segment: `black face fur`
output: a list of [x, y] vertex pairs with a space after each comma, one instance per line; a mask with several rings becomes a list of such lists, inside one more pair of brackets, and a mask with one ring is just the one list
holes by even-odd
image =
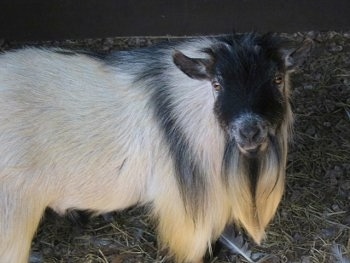
[[212, 69], [213, 81], [221, 86], [217, 91], [217, 99], [215, 105], [215, 112], [221, 124], [228, 130], [231, 123], [245, 113], [250, 113], [258, 115], [272, 126], [277, 127], [281, 124], [285, 111], [284, 107], [286, 102], [283, 93], [284, 83], [276, 83], [276, 76], [283, 76], [285, 72], [283, 60], [278, 56], [278, 47], [273, 45], [278, 43], [270, 43], [262, 39], [257, 39], [251, 36], [247, 36], [235, 44], [235, 40], [226, 42], [226, 45], [221, 45], [215, 52], [214, 57], [215, 63]]
[[[223, 173], [225, 180], [230, 181], [229, 177], [235, 169], [232, 165], [232, 160], [237, 148], [241, 153], [239, 162], [235, 164], [238, 170], [244, 171], [249, 181], [250, 189], [254, 207], [258, 206], [256, 202], [258, 183], [261, 177], [262, 167], [266, 165], [267, 155], [276, 160], [276, 165], [281, 165], [285, 149], [279, 137], [284, 136], [280, 128], [285, 120], [290, 117], [287, 113], [289, 105], [287, 88], [288, 82], [287, 69], [285, 57], [281, 50], [280, 41], [270, 35], [260, 36], [250, 34], [234, 39], [224, 39], [222, 43], [208, 51], [214, 62], [209, 69], [209, 76], [217, 95], [214, 108], [215, 115], [227, 135], [227, 142], [223, 162]], [[272, 192], [281, 178], [277, 176], [272, 184]]]

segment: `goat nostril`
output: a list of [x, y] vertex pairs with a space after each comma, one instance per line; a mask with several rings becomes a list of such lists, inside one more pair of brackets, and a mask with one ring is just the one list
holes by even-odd
[[253, 141], [257, 141], [255, 140], [259, 139], [261, 131], [260, 133], [260, 129], [257, 129], [253, 135], [252, 138]]

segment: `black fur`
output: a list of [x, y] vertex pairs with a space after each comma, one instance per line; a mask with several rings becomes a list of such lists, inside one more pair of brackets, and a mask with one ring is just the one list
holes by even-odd
[[149, 67], [149, 70], [145, 70], [142, 77], [144, 81], [148, 83], [152, 93], [152, 106], [156, 116], [159, 121], [160, 127], [163, 132], [164, 138], [169, 146], [169, 150], [174, 162], [177, 173], [178, 184], [184, 201], [186, 210], [190, 210], [192, 214], [196, 214], [203, 209], [199, 209], [203, 204], [203, 200], [198, 193], [204, 193], [207, 185], [203, 176], [206, 172], [201, 169], [201, 165], [192, 158], [194, 154], [190, 146], [190, 143], [180, 127], [178, 127], [175, 121], [176, 113], [173, 107], [172, 99], [168, 91], [167, 85], [169, 85], [162, 77], [163, 70], [161, 61], [155, 61], [156, 64]]
[[203, 211], [199, 207], [203, 204], [199, 193], [204, 193], [207, 185], [203, 176], [206, 172], [201, 169], [201, 165], [199, 164], [192, 158], [193, 154], [188, 140], [182, 132], [180, 128], [176, 126], [174, 118], [175, 114], [174, 109], [169, 105], [172, 105], [171, 100], [168, 94], [166, 94], [165, 90], [160, 90], [153, 94], [153, 99], [157, 106], [154, 108], [156, 109], [155, 114], [160, 121], [161, 127], [164, 132], [165, 140], [167, 141], [171, 155], [174, 160], [178, 178], [177, 176], [178, 183], [182, 192], [182, 195], [186, 205], [187, 205], [186, 209], [190, 209], [194, 214], [198, 211]]
[[279, 54], [279, 41], [265, 37], [258, 36], [254, 34], [250, 34], [233, 40], [227, 38], [224, 42], [228, 45], [220, 45], [216, 50], [212, 51], [215, 57], [214, 74], [222, 87], [222, 91], [219, 94], [215, 107], [215, 111], [219, 119], [224, 126], [228, 127], [232, 120], [244, 112], [252, 112], [257, 114], [268, 120], [272, 124], [278, 125], [282, 122], [284, 114], [284, 99], [278, 86], [273, 84], [274, 75], [279, 72], [284, 72], [283, 62]]

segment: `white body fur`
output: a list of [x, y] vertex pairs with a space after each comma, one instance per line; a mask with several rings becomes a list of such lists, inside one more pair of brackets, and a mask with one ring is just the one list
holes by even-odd
[[[187, 218], [180, 195], [177, 188], [172, 162], [166, 146], [163, 142], [149, 105], [149, 95], [140, 87], [130, 86], [133, 77], [117, 68], [112, 68], [84, 55], [70, 56], [54, 53], [48, 50], [25, 49], [15, 52], [9, 52], [0, 56], [0, 154], [0, 208], [1, 212], [0, 227], [0, 262], [17, 263], [27, 262], [31, 240], [46, 207], [50, 207], [62, 213], [71, 208], [96, 210], [101, 213], [124, 208], [132, 205], [153, 202], [156, 215], [160, 216], [160, 228], [165, 228], [160, 233], [167, 245], [175, 246], [181, 260], [196, 260], [201, 258], [212, 238], [220, 234], [229, 216], [229, 211], [217, 194], [224, 187], [213, 177], [211, 192], [214, 197], [205, 221], [195, 227], [191, 219]], [[174, 91], [180, 93], [184, 91], [189, 99], [178, 101], [179, 112], [184, 114], [178, 118], [182, 127], [189, 131], [202, 127], [203, 134], [189, 138], [197, 145], [207, 146], [198, 148], [198, 152], [210, 171], [219, 176], [224, 143], [222, 134], [209, 107], [199, 115], [209, 117], [198, 120], [191, 98], [196, 97], [196, 103], [212, 105], [214, 99], [209, 82], [191, 80], [173, 65], [169, 52], [169, 66], [174, 75], [164, 76], [174, 83]], [[217, 156], [218, 161], [213, 163], [212, 156]], [[188, 254], [188, 247], [192, 247], [191, 254]], [[175, 85], [180, 81], [184, 86]], [[173, 241], [168, 241], [170, 235]]]

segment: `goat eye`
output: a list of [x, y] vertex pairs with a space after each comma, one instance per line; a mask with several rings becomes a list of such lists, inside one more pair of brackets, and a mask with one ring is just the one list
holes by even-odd
[[211, 83], [213, 84], [212, 85], [215, 91], [218, 92], [222, 89], [221, 85], [217, 82], [215, 81]]
[[282, 84], [284, 79], [282, 74], [276, 74], [273, 80], [275, 84], [280, 85]]

